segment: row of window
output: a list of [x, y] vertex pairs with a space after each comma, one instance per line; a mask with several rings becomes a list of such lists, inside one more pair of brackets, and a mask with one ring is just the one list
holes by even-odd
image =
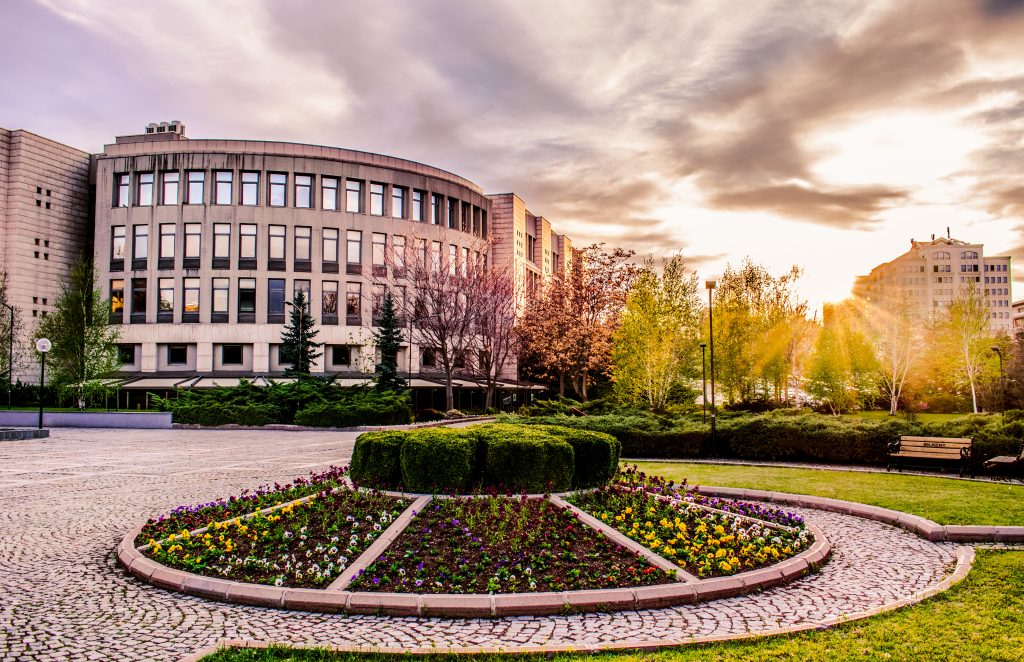
[[[184, 323], [199, 323], [203, 309], [200, 277], [177, 278], [156, 278], [156, 322], [173, 322], [175, 312], [180, 311], [180, 321]], [[126, 311], [132, 324], [146, 323], [150, 305], [149, 279], [144, 278], [110, 279], [111, 323], [124, 323]], [[320, 322], [324, 324], [338, 324], [340, 296], [344, 296], [344, 309], [347, 325], [362, 325], [362, 311], [363, 285], [358, 282], [343, 283], [345, 290], [339, 291], [339, 281], [322, 281], [320, 295]], [[284, 323], [286, 314], [286, 307], [301, 291], [312, 309], [311, 280], [295, 279], [291, 293], [286, 293], [286, 279], [268, 278], [266, 284], [267, 292], [265, 316], [266, 323]], [[231, 278], [211, 278], [208, 321], [215, 323], [228, 323], [231, 306]], [[236, 321], [240, 323], [255, 323], [257, 310], [257, 278], [238, 278], [235, 296]], [[378, 322], [387, 287], [373, 284], [370, 288], [371, 319], [374, 324]], [[406, 302], [406, 287], [397, 285], [392, 292], [397, 301]]]
[[[417, 259], [441, 269], [443, 242], [420, 239], [414, 247], [402, 235], [392, 235], [389, 243], [387, 233], [372, 232], [371, 237], [371, 262], [376, 275], [385, 275], [388, 264], [398, 270], [404, 270], [411, 260]], [[283, 225], [268, 225], [266, 231], [268, 270], [286, 270], [288, 228]], [[213, 223], [212, 228], [212, 268], [229, 268], [232, 248], [232, 223]], [[238, 226], [238, 268], [256, 269], [258, 243], [258, 225], [243, 223]], [[157, 248], [158, 269], [173, 269], [177, 250], [178, 224], [159, 224]], [[311, 271], [313, 232], [309, 226], [293, 227], [292, 255], [296, 271]], [[199, 268], [202, 241], [202, 223], [185, 223], [183, 227], [182, 251], [184, 268]], [[131, 247], [131, 270], [146, 270], [150, 247], [150, 226], [146, 224], [132, 225]], [[452, 270], [487, 268], [487, 255], [450, 243], [447, 249], [447, 262]], [[323, 271], [338, 273], [340, 231], [335, 228], [322, 228], [320, 241]], [[111, 230], [110, 271], [123, 271], [128, 251], [127, 225], [114, 225]], [[345, 256], [348, 267], [361, 265], [363, 253], [363, 232], [349, 229], [345, 234]], [[360, 268], [349, 269], [348, 273], [360, 273]], [[408, 255], [415, 248], [416, 254]]]
[[[266, 172], [266, 190], [261, 189], [261, 177], [265, 174], [258, 171], [241, 171], [236, 174], [233, 170], [212, 170], [213, 188], [209, 203], [215, 205], [286, 207], [340, 211], [343, 195], [345, 212], [363, 213], [442, 225], [487, 238], [487, 211], [468, 202], [440, 194], [377, 182], [326, 176], [320, 176], [319, 201], [316, 196], [315, 175]], [[207, 201], [206, 190], [207, 172], [203, 170], [188, 170], [183, 173], [176, 171], [134, 173], [135, 183], [133, 191], [131, 172], [114, 174], [113, 207], [146, 206], [204, 205]]]
[[984, 276], [984, 283], [1008, 283], [1008, 277], [1006, 276]]

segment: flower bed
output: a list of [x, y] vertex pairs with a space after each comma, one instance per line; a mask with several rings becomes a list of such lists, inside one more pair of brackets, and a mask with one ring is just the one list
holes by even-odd
[[222, 524], [214, 523], [206, 533], [190, 535], [187, 529], [177, 534], [170, 534], [162, 542], [154, 538], [147, 541], [150, 545], [145, 554], [162, 564], [197, 574], [243, 582], [323, 589], [373, 542], [408, 505], [407, 501], [372, 492], [359, 492], [343, 486], [335, 492], [324, 492], [303, 503], [287, 505], [278, 511], [244, 520], [239, 517]]
[[[785, 531], [727, 515], [707, 511], [682, 498], [666, 502], [648, 491], [618, 484], [592, 493], [577, 495], [572, 500], [577, 506], [700, 578], [735, 574], [772, 564], [791, 556], [808, 547], [812, 540], [811, 534], [801, 527], [794, 531]], [[756, 508], [749, 508], [745, 513], [755, 517]], [[742, 509], [734, 503], [730, 507]]]
[[265, 485], [251, 491], [246, 489], [240, 495], [203, 504], [176, 507], [169, 515], [149, 520], [136, 540], [138, 545], [145, 544], [151, 539], [160, 540], [173, 533], [179, 534], [183, 531], [190, 531], [238, 516], [338, 487], [348, 468], [332, 467], [321, 473], [312, 473], [306, 478], [298, 477], [288, 484]]
[[629, 587], [673, 582], [672, 576], [615, 544], [596, 531], [581, 523], [570, 510], [556, 506], [546, 499], [490, 497], [438, 499], [416, 517], [398, 539], [350, 585], [351, 590], [426, 593], [513, 593]]

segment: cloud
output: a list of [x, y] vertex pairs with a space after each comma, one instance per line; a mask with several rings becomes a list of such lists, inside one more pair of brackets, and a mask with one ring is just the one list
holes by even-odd
[[863, 229], [880, 221], [873, 216], [886, 207], [907, 198], [907, 192], [884, 187], [862, 187], [828, 191], [816, 190], [794, 185], [782, 185], [735, 191], [719, 192], [711, 200], [712, 204], [726, 209], [758, 209], [771, 211], [785, 217], [853, 229]]

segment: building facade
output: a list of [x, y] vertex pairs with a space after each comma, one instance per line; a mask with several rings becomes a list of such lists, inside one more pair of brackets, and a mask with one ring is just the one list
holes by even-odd
[[1012, 284], [1011, 260], [1009, 256], [984, 256], [984, 245], [965, 242], [947, 237], [933, 238], [929, 241], [912, 241], [910, 250], [893, 260], [876, 267], [866, 276], [859, 276], [855, 282], [853, 292], [855, 296], [868, 300], [881, 302], [899, 300], [907, 302], [915, 318], [922, 322], [929, 320], [949, 306], [967, 288], [973, 288], [987, 306], [990, 329], [995, 332], [1013, 333]]
[[[511, 268], [521, 289], [537, 287], [539, 280], [565, 268], [571, 255], [571, 240], [551, 231], [550, 222], [530, 213], [515, 194], [487, 195], [477, 184], [449, 172], [409, 160], [324, 146], [262, 141], [188, 139], [180, 122], [150, 124], [143, 133], [119, 137], [95, 156], [22, 132], [0, 132], [0, 210], [15, 208], [18, 215], [4, 212], [4, 260], [19, 309], [40, 316], [54, 300], [71, 263], [83, 250], [93, 254], [102, 289], [111, 299], [110, 321], [120, 327], [123, 374], [163, 379], [155, 388], [200, 376], [249, 377], [282, 374], [286, 367], [279, 357], [281, 333], [295, 292], [304, 291], [318, 322], [324, 353], [313, 366], [313, 373], [358, 377], [372, 372], [376, 360], [372, 338], [375, 319], [386, 289], [402, 302], [415, 290], [402, 264], [417, 255], [436, 264]], [[431, 350], [417, 345], [414, 332], [412, 346], [403, 346], [398, 357], [403, 373], [436, 373]], [[26, 173], [25, 141], [42, 176], [11, 175], [13, 166]], [[52, 208], [47, 193], [66, 204]], [[32, 260], [53, 266], [43, 271]]]

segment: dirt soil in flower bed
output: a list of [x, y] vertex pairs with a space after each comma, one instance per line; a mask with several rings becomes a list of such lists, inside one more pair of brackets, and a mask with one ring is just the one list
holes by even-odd
[[237, 518], [224, 524], [215, 524], [203, 534], [171, 534], [162, 543], [154, 539], [144, 553], [159, 563], [192, 573], [242, 582], [294, 587], [325, 588], [383, 532], [408, 505], [408, 501], [376, 493], [356, 491], [343, 486], [335, 492], [322, 492], [306, 502], [287, 506], [267, 515], [258, 515], [246, 520]]
[[144, 545], [151, 539], [159, 540], [172, 533], [176, 534], [201, 528], [215, 522], [246, 514], [337, 487], [347, 472], [347, 468], [333, 467], [322, 473], [311, 473], [307, 478], [299, 477], [287, 484], [264, 485], [254, 490], [243, 491], [240, 495], [204, 504], [177, 507], [168, 515], [149, 520], [136, 540], [137, 545]]
[[[684, 499], [668, 502], [660, 500], [652, 493], [621, 484], [617, 484], [592, 493], [575, 496], [572, 500], [577, 506], [700, 578], [734, 574], [774, 564], [807, 548], [814, 539], [801, 523], [797, 531], [787, 531], [702, 509]], [[756, 516], [759, 508], [715, 499], [715, 507]], [[770, 513], [771, 518], [795, 522], [799, 519], [797, 515]]]
[[673, 577], [611, 541], [595, 530], [580, 522], [570, 510], [552, 504], [549, 500], [505, 497], [436, 499], [417, 516], [397, 540], [356, 579], [349, 589], [359, 591], [427, 593], [518, 593], [632, 587], [674, 582]]

